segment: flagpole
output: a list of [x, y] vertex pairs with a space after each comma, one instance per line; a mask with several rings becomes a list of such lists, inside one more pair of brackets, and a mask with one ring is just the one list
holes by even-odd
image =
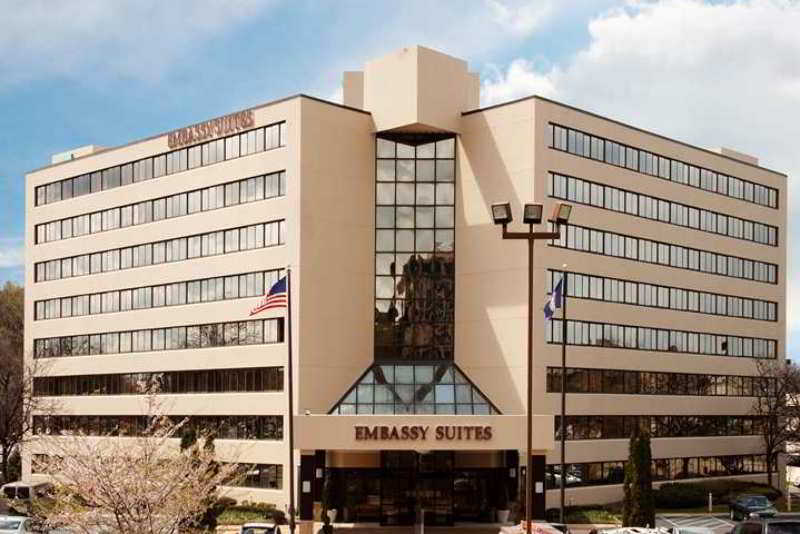
[[292, 328], [291, 268], [287, 267], [286, 271], [287, 289], [287, 329], [288, 359], [287, 363], [288, 401], [288, 419], [289, 473], [289, 528], [291, 534], [295, 534], [295, 484], [294, 443], [293, 427], [294, 419], [293, 382]]
[[564, 270], [562, 276], [563, 291], [562, 296], [562, 320], [561, 375], [561, 403], [560, 426], [560, 522], [565, 524], [565, 487], [566, 481], [565, 458], [565, 427], [566, 399], [566, 348], [567, 326], [567, 306], [568, 284], [566, 271]]

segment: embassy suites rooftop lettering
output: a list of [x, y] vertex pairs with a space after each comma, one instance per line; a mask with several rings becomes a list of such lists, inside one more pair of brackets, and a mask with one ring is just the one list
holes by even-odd
[[171, 148], [177, 148], [189, 144], [203, 141], [221, 136], [254, 126], [254, 114], [252, 110], [247, 110], [234, 113], [171, 132], [168, 136], [168, 146]]
[[429, 439], [440, 441], [465, 441], [469, 440], [480, 441], [487, 441], [493, 439], [492, 426], [476, 425], [438, 425], [434, 427], [432, 433], [430, 425], [354, 425], [355, 439], [359, 441], [425, 441]]

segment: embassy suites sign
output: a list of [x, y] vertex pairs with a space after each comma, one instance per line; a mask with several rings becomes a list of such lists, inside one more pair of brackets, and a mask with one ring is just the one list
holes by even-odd
[[253, 109], [234, 113], [174, 131], [168, 134], [168, 144], [169, 148], [177, 148], [191, 144], [213, 139], [243, 130], [254, 126], [254, 116]]
[[493, 431], [492, 426], [484, 425], [437, 425], [432, 427], [428, 425], [354, 425], [355, 441], [425, 441], [429, 440], [440, 441], [490, 441], [493, 437]]

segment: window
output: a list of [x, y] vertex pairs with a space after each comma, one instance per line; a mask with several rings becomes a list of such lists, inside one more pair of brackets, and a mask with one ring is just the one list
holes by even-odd
[[[283, 122], [186, 148], [105, 169], [88, 174], [69, 178], [37, 187], [35, 191], [35, 205], [39, 206], [83, 195], [184, 171], [192, 168], [271, 149], [286, 146], [287, 124]], [[247, 150], [240, 150], [240, 144], [245, 138], [247, 142]], [[266, 135], [269, 143], [263, 143]], [[226, 156], [226, 144], [229, 150]]]
[[[276, 318], [243, 322], [239, 323], [240, 335], [233, 343], [226, 343], [222, 336], [226, 323], [216, 323], [198, 326], [178, 327], [186, 329], [189, 345], [194, 347], [191, 341], [199, 338], [192, 334], [199, 328], [200, 347], [212, 347], [230, 344], [260, 344], [279, 343], [283, 341], [283, 318]], [[96, 334], [89, 335], [90, 347], [90, 354], [115, 354], [120, 352], [120, 336], [131, 337], [130, 352], [169, 350], [182, 347], [172, 347], [166, 342], [169, 329], [156, 329]], [[73, 351], [66, 353], [50, 350], [50, 347], [74, 346], [82, 344], [82, 336], [62, 336], [62, 337], [38, 339], [34, 340], [34, 358], [79, 355]], [[143, 307], [148, 307], [151, 298], [149, 293], [132, 295], [134, 307], [144, 301]], [[101, 295], [97, 293], [97, 303], [91, 305], [93, 309], [97, 306], [97, 314], [101, 308]]]
[[[39, 396], [67, 396], [145, 394], [153, 390], [153, 386], [158, 386], [158, 392], [164, 394], [175, 394], [212, 392], [216, 393], [270, 391], [283, 391], [283, 367], [262, 367], [241, 369], [215, 369], [199, 371], [169, 371], [165, 372], [75, 376], [58, 376], [38, 377], [34, 378], [34, 395]], [[267, 437], [276, 434], [274, 429], [270, 431], [265, 428], [261, 433], [264, 437], [258, 439], [282, 439], [282, 430], [277, 438]], [[276, 426], [280, 424], [273, 419], [264, 421]]]
[[[188, 260], [190, 243], [193, 253], [197, 253], [199, 239], [200, 257], [246, 250], [248, 246], [259, 248], [284, 244], [286, 235], [285, 222], [281, 220], [240, 228], [187, 237], [178, 238], [163, 242], [151, 243], [57, 260], [53, 260], [36, 264], [37, 281], [59, 279], [169, 262]], [[62, 268], [63, 262], [68, 268]]]
[[725, 176], [707, 169], [703, 169], [632, 147], [622, 145], [610, 140], [605, 140], [574, 129], [549, 123], [547, 138], [553, 142], [549, 146], [555, 149], [604, 162], [693, 187], [699, 188], [773, 208], [777, 208], [777, 189], [732, 177]]
[[[567, 334], [566, 343], [572, 345], [589, 345], [589, 332], [601, 325], [604, 332], [603, 337], [591, 344], [600, 346], [642, 350], [664, 351], [663, 345], [656, 345], [656, 339], [669, 335], [671, 344], [666, 352], [677, 352], [724, 356], [767, 358], [774, 358], [777, 342], [776, 340], [718, 334], [711, 334], [664, 329], [657, 330], [648, 327], [594, 322], [568, 319], [566, 328]], [[546, 342], [551, 343], [561, 343], [562, 319], [553, 318], [548, 323], [546, 329]], [[764, 347], [751, 355], [742, 353], [739, 349], [731, 350], [731, 347], [739, 347], [746, 340], [755, 347]], [[728, 349], [724, 351], [718, 348], [723, 346], [723, 342], [727, 344]]]
[[[746, 259], [669, 244], [631, 236], [625, 236], [607, 231], [591, 229], [574, 225], [569, 225], [566, 232], [562, 234], [560, 239], [551, 241], [549, 245], [611, 256], [623, 257], [621, 250], [631, 251], [629, 259], [649, 263], [657, 263], [683, 269], [698, 270], [723, 276], [746, 279], [773, 284], [777, 283], [777, 265]], [[603, 247], [599, 246], [600, 241], [598, 236], [598, 247], [590, 250], [588, 236], [589, 232], [598, 232], [602, 237]], [[634, 255], [633, 250], [638, 243], [638, 253]], [[631, 239], [630, 243], [626, 242], [622, 244], [625, 239]]]
[[[453, 353], [455, 216], [455, 138], [432, 135], [428, 139], [397, 137], [376, 138], [376, 233], [375, 324], [375, 360], [451, 360]], [[412, 276], [417, 291], [409, 290], [409, 284], [400, 282], [403, 276]], [[412, 335], [414, 331], [430, 330], [431, 336]], [[268, 241], [273, 237], [268, 234], [264, 237]]]
[[[572, 393], [635, 394], [713, 396], [754, 396], [766, 388], [768, 379], [756, 377], [635, 371], [624, 371], [620, 370], [567, 368], [567, 392]], [[547, 367], [547, 392], [556, 393], [561, 392], [561, 367]], [[598, 375], [593, 381], [586, 381], [590, 373]], [[619, 377], [624, 373], [624, 391]]]
[[706, 210], [700, 210], [674, 202], [660, 199], [646, 195], [551, 172], [548, 191], [550, 196], [615, 211], [622, 212], [679, 226], [687, 226], [704, 231], [773, 246], [777, 246], [777, 228], [775, 227]]

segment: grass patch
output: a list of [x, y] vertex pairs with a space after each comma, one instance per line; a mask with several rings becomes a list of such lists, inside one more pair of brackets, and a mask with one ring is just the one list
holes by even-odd
[[616, 524], [621, 522], [621, 516], [604, 507], [570, 507], [565, 510], [566, 514], [565, 519], [567, 523], [574, 524]]
[[233, 508], [227, 508], [218, 518], [218, 524], [223, 525], [240, 525], [252, 521], [261, 521], [265, 520], [265, 516], [263, 512], [251, 510], [245, 510]]

